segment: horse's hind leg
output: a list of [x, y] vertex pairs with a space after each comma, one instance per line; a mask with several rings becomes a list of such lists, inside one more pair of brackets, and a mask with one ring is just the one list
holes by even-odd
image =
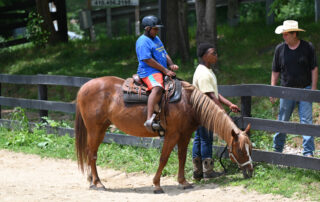
[[179, 188], [183, 189], [187, 189], [192, 188], [192, 185], [187, 182], [185, 178], [185, 173], [184, 173], [186, 158], [187, 154], [187, 150], [188, 146], [191, 136], [190, 134], [190, 137], [184, 136], [181, 135], [179, 140], [178, 143], [178, 151], [179, 167], [178, 176]]
[[90, 180], [90, 189], [99, 190], [106, 190], [104, 186], [100, 180], [98, 174], [96, 165], [97, 155], [98, 149], [104, 138], [105, 132], [105, 130], [100, 130], [98, 131], [89, 129], [88, 132], [87, 141], [88, 167], [90, 168], [90, 172], [88, 174], [88, 180]]

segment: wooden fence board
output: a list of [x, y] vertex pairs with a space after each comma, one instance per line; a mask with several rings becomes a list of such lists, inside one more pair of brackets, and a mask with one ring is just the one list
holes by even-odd
[[92, 79], [91, 78], [83, 77], [64, 76], [58, 76], [42, 75], [38, 75], [38, 84], [49, 85], [60, 85], [78, 87], [80, 87], [85, 83]]
[[242, 85], [220, 85], [218, 86], [219, 90], [223, 96], [229, 97], [246, 96], [258, 96], [273, 97], [290, 99], [295, 100], [299, 100], [316, 102], [320, 102], [320, 91], [316, 90], [310, 90], [293, 88], [277, 86], [272, 86], [261, 84], [244, 84]]
[[242, 117], [233, 117], [233, 120], [234, 118], [236, 124], [241, 128], [245, 128], [250, 122], [251, 124], [251, 129], [254, 130], [262, 130], [272, 132], [280, 132], [293, 134], [314, 136], [316, 137], [320, 137], [320, 125], [316, 125], [304, 124], [290, 122], [262, 119], [258, 118], [246, 117], [240, 118]]
[[285, 166], [301, 168], [316, 170], [320, 170], [320, 160], [319, 158], [305, 157], [300, 155], [288, 154], [287, 154], [272, 152], [257, 150], [253, 150], [252, 155], [252, 157], [253, 161], [258, 162], [263, 162], [278, 165], [285, 165]]
[[55, 75], [54, 76], [50, 75], [16, 75], [0, 74], [0, 83], [22, 84], [35, 85], [41, 84], [44, 85], [59, 85], [68, 86], [79, 87], [81, 86], [88, 81], [92, 79], [91, 78], [83, 77], [61, 76]]
[[17, 98], [13, 98], [0, 96], [0, 105], [10, 106], [14, 107], [19, 106], [23, 108], [46, 110], [57, 111], [69, 113], [75, 113], [75, 105], [76, 104], [63, 102], [49, 101], [33, 100], [29, 99]]

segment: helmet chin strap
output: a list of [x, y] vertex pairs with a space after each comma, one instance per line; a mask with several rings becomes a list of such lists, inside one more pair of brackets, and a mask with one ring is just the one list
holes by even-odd
[[153, 39], [154, 37], [153, 38], [150, 34], [150, 32], [152, 28], [149, 26], [148, 25], [145, 29], [145, 35], [148, 36], [148, 37]]

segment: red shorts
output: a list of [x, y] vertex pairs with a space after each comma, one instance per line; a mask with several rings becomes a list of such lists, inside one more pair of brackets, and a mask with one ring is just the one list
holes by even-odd
[[163, 74], [161, 73], [157, 73], [153, 74], [148, 76], [149, 77], [142, 78], [143, 82], [147, 85], [148, 89], [147, 89], [148, 91], [157, 86], [162, 87], [160, 88], [164, 88], [163, 81]]

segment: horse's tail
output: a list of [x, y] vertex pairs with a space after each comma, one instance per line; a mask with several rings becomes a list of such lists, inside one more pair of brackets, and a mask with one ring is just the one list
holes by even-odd
[[76, 151], [77, 153], [78, 166], [79, 166], [82, 172], [84, 172], [84, 163], [87, 162], [87, 154], [86, 150], [87, 146], [87, 130], [84, 123], [82, 116], [80, 112], [79, 107], [80, 106], [76, 105], [76, 109], [75, 126]]

